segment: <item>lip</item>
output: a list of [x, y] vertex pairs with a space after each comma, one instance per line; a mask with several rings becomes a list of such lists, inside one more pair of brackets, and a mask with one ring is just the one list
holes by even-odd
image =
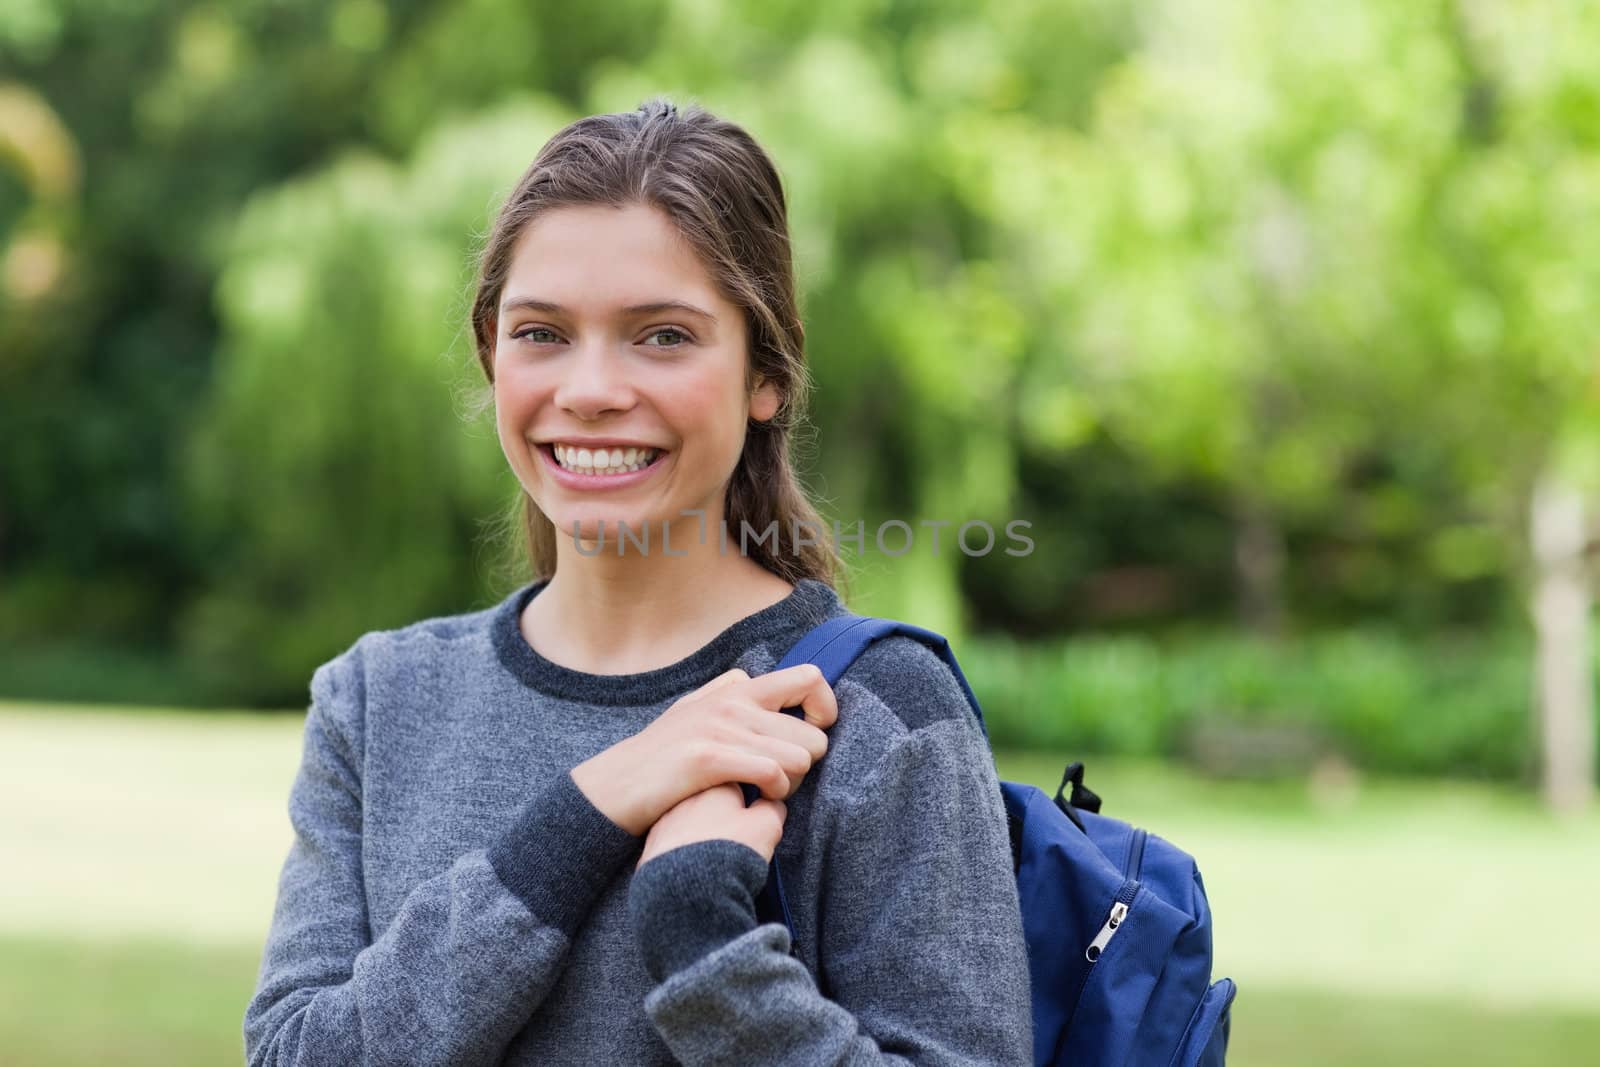
[[[545, 443], [536, 446], [556, 483], [563, 487], [580, 491], [590, 491], [625, 488], [641, 483], [654, 475], [668, 454], [666, 450], [658, 449], [650, 464], [639, 470], [622, 474], [583, 474], [565, 469], [556, 461], [553, 444]], [[594, 447], [641, 447], [636, 444], [598, 439], [593, 441]], [[587, 444], [580, 439], [561, 438], [563, 444]]]
[[590, 449], [615, 447], [625, 449], [631, 447], [643, 450], [647, 449], [664, 450], [659, 447], [642, 441], [614, 438], [574, 436], [536, 439], [535, 443], [541, 448], [552, 447], [557, 443], [574, 445]]

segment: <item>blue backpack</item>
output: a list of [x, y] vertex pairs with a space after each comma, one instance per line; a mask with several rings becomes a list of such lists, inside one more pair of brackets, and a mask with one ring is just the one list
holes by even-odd
[[[1002, 781], [1001, 792], [1007, 814], [1031, 978], [1035, 1067], [1118, 1064], [1130, 1067], [1222, 1067], [1236, 985], [1227, 977], [1211, 983], [1212, 944], [1210, 910], [1194, 858], [1161, 838], [1099, 813], [1100, 799], [1083, 785], [1081, 763], [1070, 764], [1053, 801], [1037, 787]], [[960, 684], [987, 738], [981, 710], [944, 636], [895, 620], [846, 615], [825, 620], [796, 643], [775, 670], [810, 662], [820, 667], [831, 686], [873, 641], [896, 634], [914, 637], [937, 653]], [[765, 921], [782, 921], [794, 935], [776, 856], [757, 906]], [[747, 805], [760, 794], [754, 786], [743, 785]], [[801, 717], [801, 708], [784, 711]]]

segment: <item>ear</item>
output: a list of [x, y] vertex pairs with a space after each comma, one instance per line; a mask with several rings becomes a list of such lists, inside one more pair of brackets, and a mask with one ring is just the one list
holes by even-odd
[[749, 407], [749, 417], [757, 421], [767, 421], [773, 418], [779, 408], [781, 399], [777, 386], [771, 380], [758, 378], [758, 383], [750, 398]]

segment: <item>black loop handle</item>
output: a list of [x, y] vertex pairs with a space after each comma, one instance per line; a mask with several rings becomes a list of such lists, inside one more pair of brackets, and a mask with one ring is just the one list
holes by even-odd
[[[1066, 766], [1062, 780], [1054, 798], [1056, 805], [1069, 815], [1068, 806], [1098, 814], [1101, 808], [1101, 798], [1083, 784], [1084, 766], [1082, 762], [1074, 761]], [[1070, 796], [1064, 795], [1069, 782], [1072, 787]]]

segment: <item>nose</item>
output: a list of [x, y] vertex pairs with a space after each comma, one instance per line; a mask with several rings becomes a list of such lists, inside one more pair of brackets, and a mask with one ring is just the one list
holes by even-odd
[[608, 345], [579, 346], [566, 362], [565, 371], [553, 396], [557, 406], [581, 419], [592, 420], [610, 412], [625, 412], [635, 404], [635, 394], [621, 361]]

